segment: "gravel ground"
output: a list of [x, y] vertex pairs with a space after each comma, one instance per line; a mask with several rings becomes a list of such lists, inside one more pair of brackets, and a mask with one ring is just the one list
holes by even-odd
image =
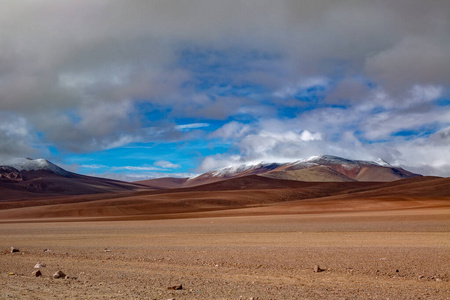
[[[448, 211], [407, 211], [385, 214], [381, 212], [316, 215], [210, 218], [151, 221], [0, 224], [0, 299], [262, 299], [450, 299], [450, 220]], [[32, 276], [33, 268], [38, 261], [47, 266], [40, 269], [44, 276], [37, 278]], [[68, 275], [68, 279], [53, 279], [52, 274], [59, 270]], [[18, 248], [20, 252], [10, 253], [11, 246]], [[323, 272], [313, 272], [316, 265], [320, 266]], [[181, 290], [167, 289], [182, 284]]]

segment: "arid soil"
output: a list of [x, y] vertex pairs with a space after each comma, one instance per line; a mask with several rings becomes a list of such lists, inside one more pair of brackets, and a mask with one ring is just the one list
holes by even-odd
[[[244, 216], [208, 217], [206, 213], [200, 218], [138, 221], [66, 222], [12, 223], [0, 223], [0, 271], [0, 299], [250, 299], [450, 299], [450, 208], [433, 208], [355, 212], [329, 212], [309, 214], [289, 214]], [[47, 266], [40, 269], [44, 276], [37, 278], [32, 276], [33, 268], [38, 261]], [[52, 274], [59, 270], [68, 275], [68, 279], [53, 279]], [[20, 252], [10, 253], [10, 247], [16, 247]], [[182, 284], [181, 290], [167, 289]], [[323, 271], [313, 272], [317, 264]]]

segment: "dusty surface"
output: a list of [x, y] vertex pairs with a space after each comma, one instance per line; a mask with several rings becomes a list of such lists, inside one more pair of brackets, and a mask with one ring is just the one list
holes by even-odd
[[[251, 299], [364, 299], [450, 299], [450, 211], [447, 207], [388, 211], [261, 216], [221, 217], [190, 219], [137, 221], [0, 224], [0, 250], [5, 250], [0, 255], [0, 299]], [[41, 269], [44, 277], [36, 278], [30, 276], [37, 261], [47, 265]], [[50, 278], [59, 269], [68, 275], [69, 279], [56, 279]], [[7, 251], [12, 245], [22, 252], [12, 254]], [[167, 290], [172, 286], [182, 284], [183, 290]], [[318, 273], [313, 272], [315, 264], [326, 270]]]

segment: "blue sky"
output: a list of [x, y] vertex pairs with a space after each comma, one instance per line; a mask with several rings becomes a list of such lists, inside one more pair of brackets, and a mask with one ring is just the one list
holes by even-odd
[[46, 0], [38, 3], [7, 1], [0, 15], [0, 38], [3, 42], [0, 60], [0, 159], [21, 156], [46, 158], [72, 171], [87, 174], [131, 181], [164, 176], [184, 177], [233, 164], [264, 161], [293, 161], [314, 155], [327, 154], [366, 160], [380, 158], [413, 171], [450, 177], [450, 30], [449, 1], [397, 1], [394, 6], [390, 1], [280, 1], [275, 4], [270, 1], [167, 1], [162, 2], [120, 1], [77, 1], [72, 3]]

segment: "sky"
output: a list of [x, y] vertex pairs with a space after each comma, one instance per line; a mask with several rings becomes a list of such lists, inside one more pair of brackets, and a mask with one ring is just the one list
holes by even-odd
[[428, 175], [450, 176], [450, 2], [446, 0], [265, 1], [195, 1], [85, 0], [71, 1], [49, 0], [4, 0], [0, 12], [0, 159], [15, 157], [45, 158], [71, 171], [91, 175], [132, 181], [165, 176], [186, 177], [225, 166], [262, 161], [294, 161], [314, 155], [328, 154], [353, 159], [373, 160], [379, 158], [412, 171]]

